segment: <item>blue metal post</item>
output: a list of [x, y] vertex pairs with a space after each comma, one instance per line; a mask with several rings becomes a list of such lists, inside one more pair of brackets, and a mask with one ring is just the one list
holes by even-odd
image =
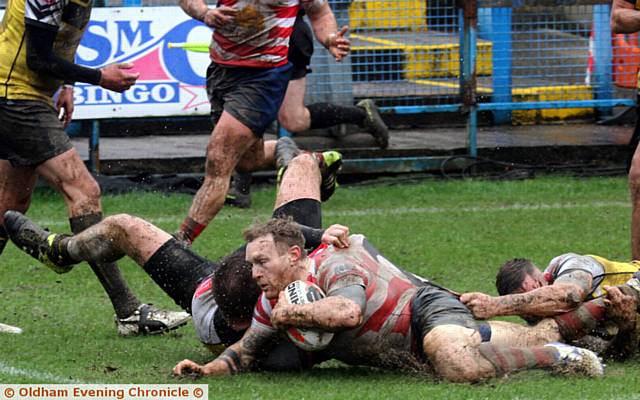
[[477, 0], [466, 0], [463, 5], [463, 42], [461, 46], [462, 81], [461, 88], [462, 92], [463, 108], [468, 114], [467, 128], [468, 134], [468, 151], [470, 156], [477, 157], [477, 117], [476, 88], [477, 26], [478, 15]]
[[126, 7], [138, 7], [142, 6], [142, 0], [123, 0], [123, 6]]
[[[492, 101], [500, 103], [508, 102], [512, 102], [512, 35], [511, 31], [512, 25], [512, 8], [480, 8], [478, 11], [478, 20], [479, 22], [478, 31], [481, 38], [491, 41], [492, 45], [492, 70], [493, 92]], [[511, 113], [508, 111], [493, 111], [495, 124], [503, 124], [511, 122]]]
[[95, 173], [99, 173], [100, 171], [99, 143], [100, 135], [100, 127], [99, 120], [92, 120], [92, 125], [91, 134], [89, 140], [89, 170]]
[[[610, 22], [610, 4], [597, 4], [593, 6], [593, 25], [594, 41], [593, 58], [595, 63], [594, 70], [594, 76], [592, 80], [592, 90], [595, 99], [600, 100], [610, 99], [613, 97], [612, 66], [612, 52]], [[598, 108], [599, 115], [611, 115], [611, 108]]]

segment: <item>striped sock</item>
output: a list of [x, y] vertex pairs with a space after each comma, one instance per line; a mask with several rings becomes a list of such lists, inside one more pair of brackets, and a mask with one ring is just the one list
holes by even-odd
[[576, 340], [586, 335], [595, 328], [598, 322], [603, 320], [605, 316], [605, 308], [604, 299], [600, 298], [582, 304], [582, 305], [574, 310], [552, 317], [558, 325], [560, 334], [567, 341]]
[[555, 348], [551, 347], [517, 348], [513, 347], [498, 346], [488, 343], [482, 343], [479, 347], [480, 354], [491, 363], [494, 367], [498, 376], [503, 375], [509, 372], [524, 369], [547, 367], [556, 362], [559, 358], [559, 353]]

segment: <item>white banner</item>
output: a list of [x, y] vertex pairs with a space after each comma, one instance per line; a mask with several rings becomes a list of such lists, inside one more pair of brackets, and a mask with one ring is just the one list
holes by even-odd
[[199, 400], [208, 399], [208, 385], [204, 384], [193, 385], [157, 384], [153, 385], [121, 384], [61, 384], [0, 384], [0, 400], [40, 400], [54, 398], [64, 400], [92, 399], [109, 400], [155, 400], [160, 399], [175, 400]]
[[209, 61], [209, 53], [193, 52], [178, 48], [169, 48], [169, 43], [209, 43], [212, 33], [211, 29], [185, 14], [180, 7], [153, 7], [97, 8], [92, 11], [91, 19], [76, 55], [76, 63], [97, 69], [111, 63], [129, 62], [135, 65], [133, 71], [140, 72], [141, 76], [135, 86], [123, 93], [117, 93], [87, 84], [77, 83], [74, 91], [75, 105], [74, 120], [128, 117], [193, 115], [209, 113], [210, 107], [205, 88], [205, 76]]

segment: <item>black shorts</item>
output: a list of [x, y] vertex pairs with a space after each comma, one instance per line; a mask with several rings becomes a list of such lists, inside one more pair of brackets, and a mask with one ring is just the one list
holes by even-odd
[[267, 68], [232, 67], [211, 63], [207, 70], [206, 82], [208, 95], [211, 105], [211, 118], [214, 125], [219, 121], [223, 111], [225, 111], [249, 128], [256, 137], [261, 138], [268, 127], [275, 121], [284, 98], [291, 75], [291, 62], [279, 67]]
[[8, 100], [0, 97], [0, 159], [7, 160], [15, 167], [34, 167], [46, 161], [71, 149], [72, 145], [59, 120], [55, 109], [49, 104], [43, 101], [27, 100]]
[[190, 249], [184, 247], [172, 238], [160, 247], [145, 264], [143, 268], [159, 287], [163, 289], [174, 301], [178, 305], [187, 312], [191, 313], [191, 306], [194, 293], [200, 282], [212, 274], [218, 265], [200, 256]]
[[321, 205], [319, 201], [312, 199], [297, 199], [285, 204], [274, 211], [272, 217], [275, 218], [280, 218], [288, 216], [291, 216], [294, 221], [299, 224], [318, 229], [322, 228]]
[[427, 284], [426, 286], [419, 288], [415, 296], [412, 301], [412, 315], [411, 319], [412, 329], [420, 355], [423, 355], [424, 351], [422, 346], [424, 337], [437, 326], [446, 325], [456, 325], [471, 329], [478, 330], [483, 338], [483, 341], [490, 339], [490, 329], [487, 333], [488, 325], [476, 322], [471, 312], [457, 297], [443, 289]]
[[309, 67], [314, 50], [313, 41], [313, 34], [308, 24], [303, 20], [302, 16], [298, 16], [295, 21], [291, 37], [289, 43], [288, 59], [293, 65], [291, 80], [301, 79], [313, 71]]

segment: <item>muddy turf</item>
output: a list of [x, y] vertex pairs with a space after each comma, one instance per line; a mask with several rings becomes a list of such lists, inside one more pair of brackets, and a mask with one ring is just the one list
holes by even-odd
[[[324, 225], [338, 222], [350, 226], [353, 233], [364, 233], [391, 261], [458, 291], [477, 290], [495, 293], [492, 283], [499, 264], [510, 257], [529, 257], [542, 266], [555, 256], [568, 251], [598, 255], [617, 260], [629, 259], [629, 223], [630, 209], [626, 181], [623, 177], [581, 179], [569, 177], [547, 177], [515, 182], [424, 180], [341, 187], [324, 207]], [[194, 383], [170, 377], [171, 368], [184, 357], [206, 363], [212, 356], [197, 341], [191, 324], [163, 336], [123, 339], [116, 336], [112, 307], [86, 263], [65, 275], [56, 275], [9, 244], [0, 258], [0, 322], [22, 327], [22, 335], [0, 334], [0, 383]], [[524, 372], [478, 385], [447, 385], [420, 374], [350, 367], [332, 361], [303, 374], [256, 373], [228, 378], [201, 379], [198, 383], [208, 383], [210, 399], [396, 398], [579, 399], [640, 398], [640, 358], [624, 363], [608, 363], [605, 378], [596, 380], [554, 378], [542, 372]], [[266, 218], [270, 213], [275, 190], [264, 187], [254, 192], [253, 207], [247, 211], [226, 207], [193, 246], [199, 254], [216, 259], [241, 243], [241, 229], [256, 218]], [[171, 232], [179, 226], [190, 204], [191, 196], [142, 193], [103, 197], [105, 214], [124, 212], [139, 215]], [[38, 189], [28, 215], [53, 231], [68, 231], [65, 206], [57, 193]], [[162, 307], [177, 308], [135, 263], [125, 260], [119, 263], [131, 287], [142, 300]]]

